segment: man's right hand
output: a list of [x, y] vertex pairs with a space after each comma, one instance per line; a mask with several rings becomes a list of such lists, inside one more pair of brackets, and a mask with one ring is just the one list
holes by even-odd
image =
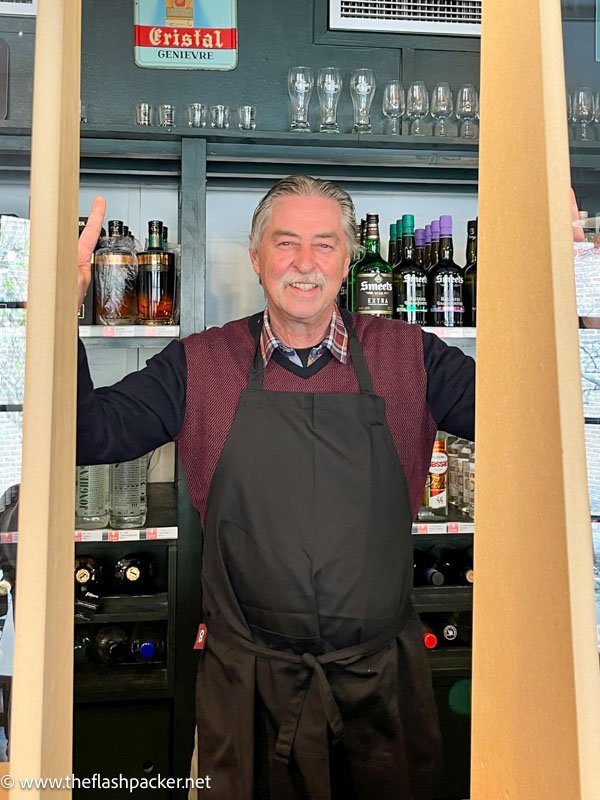
[[100, 196], [96, 196], [93, 202], [89, 215], [87, 223], [78, 241], [78, 308], [83, 302], [91, 281], [91, 258], [100, 235], [106, 207], [106, 202], [104, 197]]

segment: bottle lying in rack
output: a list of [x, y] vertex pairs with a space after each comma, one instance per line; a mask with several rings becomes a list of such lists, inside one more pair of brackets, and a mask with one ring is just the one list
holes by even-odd
[[[428, 613], [422, 615], [422, 624], [432, 631], [437, 640], [437, 648], [455, 647], [467, 647], [471, 646], [472, 640], [472, 611], [462, 611], [454, 613]], [[433, 649], [430, 645], [429, 649]]]
[[140, 662], [147, 663], [160, 662], [164, 661], [165, 649], [164, 639], [161, 633], [156, 626], [148, 625], [135, 625], [132, 630], [130, 648], [131, 653], [135, 660]]
[[470, 585], [474, 584], [473, 553], [472, 547], [460, 547], [454, 544], [437, 544], [427, 548], [418, 546], [414, 548], [414, 586]]
[[95, 557], [84, 555], [75, 558], [74, 576], [76, 595], [82, 595], [90, 592], [99, 593], [103, 585], [103, 569], [101, 564]]
[[154, 574], [154, 565], [152, 557], [147, 553], [141, 552], [139, 553], [132, 553], [125, 556], [117, 561], [114, 568], [114, 580], [117, 591], [132, 594], [143, 594], [153, 590]]
[[102, 626], [95, 634], [92, 641], [92, 652], [95, 659], [104, 664], [119, 664], [128, 660], [129, 654], [129, 638], [126, 632], [122, 627], [116, 625]]
[[414, 586], [425, 586], [429, 585], [438, 586], [443, 585], [445, 581], [445, 577], [443, 573], [438, 570], [435, 565], [435, 560], [433, 556], [429, 551], [418, 548], [415, 548], [413, 553], [414, 569], [414, 578], [413, 580]]
[[91, 650], [91, 634], [87, 628], [80, 628], [75, 630], [74, 639], [74, 666], [76, 670], [80, 668], [89, 661]]

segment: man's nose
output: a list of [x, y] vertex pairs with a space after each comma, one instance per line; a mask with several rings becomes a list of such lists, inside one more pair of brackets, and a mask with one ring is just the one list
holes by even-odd
[[297, 250], [294, 266], [301, 272], [309, 272], [314, 268], [313, 257], [313, 250], [310, 243], [301, 243]]

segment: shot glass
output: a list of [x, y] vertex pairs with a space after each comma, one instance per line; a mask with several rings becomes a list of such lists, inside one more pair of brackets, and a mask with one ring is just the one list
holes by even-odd
[[219, 104], [211, 107], [210, 112], [211, 127], [213, 128], [224, 129], [229, 127], [229, 106]]
[[248, 105], [243, 105], [238, 108], [237, 114], [238, 116], [238, 127], [242, 130], [254, 130], [256, 127], [256, 110], [254, 106]]
[[79, 110], [80, 119], [80, 123], [84, 123], [88, 121], [87, 116], [87, 106], [86, 102], [80, 100], [80, 106], [79, 104], [80, 112]]
[[159, 126], [171, 128], [175, 127], [175, 106], [171, 104], [161, 104], [159, 107]]
[[188, 125], [191, 127], [206, 127], [206, 106], [200, 103], [192, 103], [187, 106], [188, 120]]
[[149, 126], [153, 125], [154, 113], [154, 109], [151, 104], [144, 102], [138, 102], [135, 107], [135, 120], [137, 125]]

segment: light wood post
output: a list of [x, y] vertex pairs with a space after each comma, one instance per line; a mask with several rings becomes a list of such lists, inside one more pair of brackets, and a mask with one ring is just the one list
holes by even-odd
[[[63, 777], [71, 774], [72, 768], [74, 481], [76, 345], [76, 264], [79, 170], [79, 119], [81, 27], [81, 0], [39, 0], [36, 33], [31, 180], [31, 230], [23, 436], [23, 460], [17, 571], [16, 635], [11, 730], [11, 772], [16, 778]], [[70, 790], [22, 790], [15, 786], [10, 797], [51, 798], [55, 800], [72, 796]]]
[[480, 160], [477, 415], [477, 466], [473, 688], [472, 800], [597, 800], [600, 792], [600, 680], [594, 616], [592, 560], [569, 201], [569, 166], [560, 0], [494, 0], [483, 3]]

